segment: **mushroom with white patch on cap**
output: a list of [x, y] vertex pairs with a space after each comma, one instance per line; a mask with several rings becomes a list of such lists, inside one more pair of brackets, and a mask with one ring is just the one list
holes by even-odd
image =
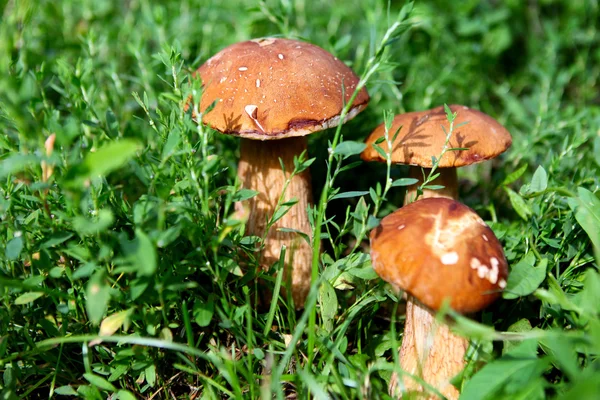
[[[295, 198], [298, 202], [265, 233], [267, 222], [272, 216], [284, 189], [285, 182], [294, 168], [294, 158], [307, 150], [307, 134], [339, 125], [342, 108], [350, 99], [360, 80], [350, 68], [322, 48], [311, 44], [295, 40], [272, 38], [264, 38], [234, 44], [220, 51], [198, 69], [195, 76], [201, 78], [204, 88], [199, 108], [202, 113], [218, 99], [213, 109], [202, 115], [202, 122], [223, 133], [241, 136], [241, 144], [238, 176], [244, 188], [259, 191], [258, 195], [242, 204], [236, 204], [236, 209], [247, 218], [246, 234], [265, 237], [264, 246], [259, 258], [260, 265], [267, 270], [278, 259], [283, 245], [287, 247], [284, 283], [291, 280], [291, 292], [296, 307], [302, 307], [310, 287], [312, 250], [301, 234], [312, 236], [306, 209], [312, 201], [311, 179], [308, 168], [294, 176], [289, 183], [283, 201], [289, 201]], [[361, 88], [344, 120], [350, 120], [366, 107], [369, 97], [366, 89]], [[282, 173], [281, 164], [285, 167], [286, 174]]]
[[[464, 355], [468, 346], [468, 340], [451, 332], [447, 325], [436, 323], [434, 312], [447, 300], [452, 309], [461, 313], [476, 313], [497, 299], [506, 285], [508, 268], [502, 247], [493, 232], [472, 209], [456, 201], [445, 198], [426, 198], [407, 205], [382, 219], [380, 226], [374, 229], [370, 235], [372, 266], [380, 277], [408, 294], [405, 329], [400, 352], [400, 362], [403, 370], [422, 379], [437, 389], [448, 399], [458, 399], [459, 392], [449, 381], [464, 368]], [[405, 374], [403, 378], [404, 388], [408, 391], [423, 391], [421, 385]], [[390, 394], [395, 395], [399, 385], [398, 376], [394, 373], [390, 385]], [[428, 393], [424, 398], [437, 398]]]

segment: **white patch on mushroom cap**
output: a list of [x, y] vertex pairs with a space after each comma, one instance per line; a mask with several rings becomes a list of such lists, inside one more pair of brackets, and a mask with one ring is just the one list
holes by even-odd
[[492, 284], [496, 284], [498, 280], [498, 270], [497, 268], [493, 268], [489, 271], [488, 278], [488, 279]]
[[488, 242], [489, 241], [488, 237], [484, 234], [482, 234], [482, 239], [483, 237], [484, 241]]
[[443, 265], [453, 265], [457, 263], [459, 259], [459, 256], [457, 252], [448, 252], [450, 253], [443, 254], [440, 259]]
[[502, 289], [504, 289], [506, 286], [506, 281], [504, 279], [500, 279], [498, 283], [498, 286]]
[[274, 38], [265, 38], [261, 39], [254, 39], [250, 41], [252, 41], [259, 44], [260, 47], [262, 47], [270, 45], [274, 43], [275, 43], [276, 39]]
[[492, 257], [491, 256], [490, 261], [492, 268], [497, 269], [499, 265], [499, 261], [496, 257]]
[[480, 267], [481, 266], [481, 262], [477, 258], [473, 257], [470, 262], [470, 265], [472, 269], [476, 269]]
[[246, 71], [249, 69], [246, 67], [239, 67], [238, 70], [241, 71]]
[[456, 248], [457, 244], [465, 233], [477, 229], [476, 226], [479, 225], [487, 226], [483, 220], [478, 215], [473, 212], [465, 212], [458, 217], [446, 217], [442, 210], [437, 213], [431, 215], [433, 225], [425, 237], [425, 241], [436, 255], [440, 256], [445, 253], [449, 252]]
[[278, 54], [278, 58], [281, 60], [285, 59], [284, 58], [283, 54], [279, 53], [281, 54]]
[[486, 265], [482, 265], [478, 267], [477, 272], [479, 278], [483, 278], [486, 277], [489, 271], [488, 267]]
[[396, 229], [401, 230], [405, 228], [405, 225], [403, 224], [397, 227], [399, 228]]
[[226, 78], [228, 77], [224, 76], [220, 79], [219, 83], [222, 83], [228, 79]]
[[258, 107], [255, 105], [246, 105], [244, 108], [245, 111], [252, 120], [260, 130], [264, 132], [264, 129], [260, 123], [257, 118], [257, 113]]
[[255, 105], [246, 105], [244, 109], [246, 113], [251, 117], [249, 118], [256, 119], [257, 117], [257, 110], [259, 108]]

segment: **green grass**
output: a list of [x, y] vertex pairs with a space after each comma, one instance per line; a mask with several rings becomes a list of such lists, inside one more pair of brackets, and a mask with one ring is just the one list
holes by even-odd
[[[0, 351], [1, 395], [3, 399], [57, 397], [70, 394], [85, 398], [281, 398], [387, 398], [387, 381], [397, 365], [396, 349], [402, 338], [403, 315], [396, 311], [397, 295], [372, 272], [365, 237], [378, 220], [402, 204], [403, 187], [385, 185], [405, 176], [405, 167], [361, 163], [356, 154], [360, 143], [385, 115], [457, 103], [480, 109], [501, 121], [513, 135], [513, 146], [496, 161], [460, 170], [461, 198], [489, 223], [504, 246], [512, 271], [505, 297], [477, 316], [481, 324], [457, 315], [456, 329], [471, 338], [468, 367], [457, 382], [465, 399], [595, 398], [600, 390], [600, 199], [600, 8], [595, 0], [419, 1], [408, 16], [400, 15], [403, 3], [367, 0], [353, 7], [349, 2], [219, 1], [0, 0]], [[269, 35], [303, 38], [331, 51], [362, 76], [372, 98], [368, 109], [339, 129], [310, 136], [309, 145], [316, 203], [313, 215], [325, 251], [315, 262], [318, 274], [304, 312], [296, 312], [282, 299], [271, 309], [257, 309], [258, 289], [254, 273], [241, 274], [244, 267], [253, 270], [257, 244], [232, 217], [234, 202], [246, 196], [236, 183], [238, 140], [197, 126], [181, 106], [199, 83], [189, 81], [190, 73], [217, 51], [234, 42]], [[53, 153], [47, 156], [43, 143], [50, 134], [57, 135]], [[282, 284], [270, 272], [259, 274], [268, 285]], [[48, 181], [43, 180], [41, 162], [54, 167]], [[366, 192], [353, 197], [333, 195], [348, 192]]]

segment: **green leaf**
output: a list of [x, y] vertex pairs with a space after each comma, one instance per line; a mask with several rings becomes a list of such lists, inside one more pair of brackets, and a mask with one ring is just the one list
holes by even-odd
[[[521, 333], [528, 332], [532, 330], [532, 326], [529, 320], [525, 318], [522, 318], [508, 327], [507, 331], [510, 332]], [[518, 346], [520, 342], [506, 340], [508, 341], [504, 341], [503, 354], [505, 354], [517, 346]]]
[[111, 382], [117, 380], [128, 372], [130, 368], [129, 363], [125, 364], [118, 364], [113, 368], [111, 368], [111, 373], [108, 379]]
[[298, 235], [303, 238], [304, 241], [310, 245], [310, 238], [308, 234], [297, 229], [285, 228], [278, 228], [277, 231], [278, 232], [293, 233]]
[[370, 193], [367, 191], [350, 191], [348, 192], [338, 193], [331, 198], [331, 200], [337, 199], [350, 198], [363, 196]]
[[194, 303], [192, 311], [194, 320], [199, 326], [204, 327], [209, 325], [214, 313], [214, 303], [213, 296], [209, 296], [209, 298], [205, 301], [198, 299]]
[[137, 400], [136, 396], [129, 391], [125, 390], [119, 390], [114, 398], [120, 400]]
[[89, 152], [81, 163], [71, 168], [67, 173], [65, 177], [66, 184], [72, 187], [83, 185], [86, 181], [100, 176], [104, 176], [120, 168], [130, 160], [140, 148], [141, 144], [137, 141], [132, 139], [123, 139], [121, 140], [112, 142], [102, 147], [94, 152]]
[[78, 396], [81, 397], [86, 400], [102, 400], [103, 398], [99, 390], [96, 386], [92, 385], [79, 385], [77, 389]]
[[156, 383], [156, 368], [154, 364], [150, 364], [149, 366], [145, 368], [145, 374], [146, 382], [152, 387], [154, 387]]
[[264, 351], [262, 349], [258, 348], [254, 348], [253, 351], [254, 356], [259, 360], [263, 360], [265, 357]]
[[44, 295], [44, 293], [42, 292], [28, 292], [23, 294], [16, 298], [14, 304], [17, 305], [22, 305], [30, 303], [34, 301]]
[[58, 267], [58, 266], [50, 269], [49, 273], [49, 277], [56, 279], [60, 278], [63, 274], [65, 272], [65, 268], [63, 267]]
[[97, 271], [89, 281], [86, 288], [86, 309], [88, 317], [93, 325], [98, 325], [100, 322], [106, 311], [110, 297], [110, 287], [106, 284], [103, 271]]
[[162, 150], [162, 160], [165, 160], [173, 154], [181, 142], [181, 136], [178, 130], [172, 130], [169, 134], [166, 142]]
[[543, 350], [554, 359], [562, 371], [573, 381], [578, 376], [580, 371], [577, 356], [575, 344], [572, 340], [564, 336], [556, 336], [554, 337], [540, 340], [540, 344]]
[[134, 279], [131, 284], [130, 291], [130, 295], [132, 300], [136, 300], [138, 298], [145, 292], [149, 285], [148, 278], [140, 278], [138, 279]]
[[88, 262], [79, 267], [73, 274], [72, 278], [75, 280], [88, 277], [92, 275], [98, 266], [93, 262]]
[[521, 384], [541, 376], [548, 364], [548, 360], [541, 358], [537, 358], [536, 352], [537, 346], [537, 342], [533, 340], [526, 340], [514, 348], [509, 352], [500, 358], [487, 364], [473, 376], [470, 380], [466, 382], [460, 397], [461, 400], [474, 400], [504, 398], [511, 398], [500, 394], [502, 390], [507, 390], [507, 385], [517, 383]]
[[543, 301], [551, 305], [559, 305], [563, 310], [579, 312], [580, 314], [582, 310], [571, 299], [573, 298], [567, 295], [562, 289], [556, 278], [555, 279], [551, 273], [547, 277], [547, 282], [548, 290], [540, 288], [535, 291], [534, 295]]
[[63, 395], [68, 396], [66, 395], [72, 396], [76, 396], [77, 394], [77, 392], [69, 385], [64, 385], [66, 386], [61, 386], [57, 388], [54, 390], [54, 394]]
[[536, 258], [533, 252], [529, 252], [515, 265], [512, 268], [507, 281], [507, 286], [503, 293], [503, 297], [506, 299], [513, 299], [533, 293], [545, 279], [548, 261], [545, 257], [540, 261], [535, 268], [534, 265]]
[[117, 390], [117, 389], [114, 385], [104, 378], [100, 376], [90, 373], [86, 373], [82, 375], [84, 376], [84, 378], [91, 384], [95, 386], [99, 389], [113, 392]]
[[157, 266], [157, 256], [156, 249], [152, 241], [140, 228], [135, 230], [135, 237], [132, 241], [128, 241], [125, 237], [121, 238], [121, 246], [128, 259], [134, 267], [138, 276], [151, 276], [156, 272]]
[[16, 260], [20, 255], [23, 248], [24, 244], [22, 236], [16, 236], [9, 241], [6, 246], [5, 251], [6, 258], [11, 261]]
[[529, 206], [523, 198], [518, 194], [506, 186], [505, 188], [504, 188], [508, 195], [511, 203], [513, 207], [517, 213], [523, 220], [527, 221], [532, 214], [532, 212]]
[[416, 184], [418, 181], [418, 179], [414, 178], [401, 178], [392, 182], [391, 186], [394, 187], [404, 186], [408, 186]]
[[[561, 394], [560, 399], [563, 400], [572, 400], [595, 399], [598, 393], [600, 393], [600, 382], [597, 371], [589, 371], [589, 373], [581, 374], [580, 375], [575, 383], [569, 387], [567, 391]], [[588, 368], [588, 370], [593, 370], [592, 368]]]
[[547, 188], [548, 182], [548, 178], [547, 173], [543, 167], [539, 166], [536, 170], [532, 178], [530, 187], [531, 191], [535, 192], [535, 193], [539, 192], [543, 192]]
[[319, 288], [319, 295], [320, 311], [323, 322], [324, 329], [331, 333], [334, 327], [334, 320], [337, 313], [338, 307], [338, 303], [337, 296], [335, 290], [329, 282], [324, 280]]
[[591, 268], [585, 272], [585, 275], [583, 281], [583, 289], [573, 296], [573, 301], [580, 306], [583, 311], [590, 316], [600, 314], [600, 274], [595, 269]]
[[143, 276], [152, 276], [156, 272], [157, 266], [157, 258], [156, 249], [150, 238], [145, 233], [138, 228], [135, 232], [138, 243], [137, 259], [138, 273]]
[[294, 198], [282, 204], [278, 207], [277, 207], [270, 220], [270, 224], [273, 224], [283, 217], [289, 210], [293, 205], [297, 203], [297, 200], [298, 199]]
[[17, 155], [12, 155], [4, 159], [0, 162], [0, 179], [4, 179], [6, 177], [20, 172], [31, 166], [38, 164], [42, 160], [38, 157], [33, 155], [29, 155], [15, 154]]
[[128, 321], [129, 317], [133, 311], [133, 309], [128, 309], [113, 314], [103, 319], [99, 331], [99, 336], [111, 336], [116, 332]]
[[106, 114], [105, 112], [105, 117], [107, 128], [107, 133], [109, 137], [113, 138], [113, 139], [117, 137], [119, 132], [119, 124], [116, 117], [114, 113], [111, 109], [107, 109]]
[[41, 244], [40, 248], [44, 249], [51, 248], [58, 245], [63, 243], [69, 239], [74, 236], [73, 233], [65, 232], [57, 232], [57, 233], [50, 235], [48, 240]]
[[362, 142], [350, 141], [346, 141], [339, 143], [335, 149], [334, 154], [343, 156], [344, 159], [353, 155], [359, 154], [366, 148], [366, 144]]
[[546, 190], [548, 183], [548, 179], [547, 174], [545, 170], [541, 165], [536, 170], [532, 178], [532, 181], [528, 184], [523, 185], [520, 190], [520, 194], [524, 196], [534, 196], [539, 194]]
[[105, 231], [113, 224], [115, 219], [113, 214], [110, 209], [103, 209], [98, 211], [98, 215], [92, 219], [88, 219], [82, 216], [78, 216], [72, 219], [73, 227], [81, 236], [85, 236], [96, 235]]
[[584, 188], [578, 188], [578, 198], [570, 198], [568, 201], [569, 205], [575, 212], [575, 218], [580, 225], [588, 235], [593, 245], [597, 263], [600, 264], [600, 201], [594, 193]]
[[524, 164], [515, 171], [511, 173], [507, 176], [506, 177], [502, 183], [503, 186], [506, 186], [514, 182], [518, 179], [524, 174], [527, 169], [528, 165]]
[[232, 199], [233, 201], [238, 202], [246, 200], [251, 198], [259, 194], [259, 192], [254, 190], [246, 189], [240, 189], [240, 190], [233, 194]]

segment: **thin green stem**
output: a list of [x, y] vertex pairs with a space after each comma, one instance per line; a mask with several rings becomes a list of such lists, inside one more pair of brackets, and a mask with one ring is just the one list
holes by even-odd
[[[341, 123], [337, 126], [329, 151], [329, 155], [327, 161], [327, 169], [325, 183], [321, 195], [314, 221], [313, 252], [311, 279], [314, 285], [318, 285], [319, 266], [321, 233], [323, 220], [325, 215], [329, 193], [333, 185], [335, 176], [332, 173], [332, 166], [336, 158], [335, 150], [340, 141], [343, 123], [355, 100], [359, 92], [363, 89], [374, 73], [378, 71], [384, 62], [384, 52], [388, 45], [398, 38], [406, 24], [405, 20], [412, 9], [412, 3], [408, 3], [402, 10], [399, 15], [398, 19], [386, 32], [373, 56], [368, 60], [365, 69], [356, 87], [354, 92], [340, 114], [340, 119]], [[307, 365], [312, 365], [314, 357], [314, 349], [316, 329], [316, 306], [309, 310], [308, 333]]]
[[447, 119], [449, 123], [449, 128], [446, 132], [442, 125], [442, 128], [446, 134], [444, 145], [438, 157], [433, 160], [432, 166], [430, 170], [428, 175], [424, 178], [422, 182], [417, 189], [415, 198], [411, 201], [416, 201], [423, 193], [424, 188], [432, 182], [437, 178], [436, 171], [438, 169], [440, 161], [446, 153], [450, 150], [449, 143], [453, 133], [454, 133], [454, 122], [456, 118], [457, 114], [456, 112], [452, 113], [449, 108], [445, 103], [444, 105], [447, 115]]

